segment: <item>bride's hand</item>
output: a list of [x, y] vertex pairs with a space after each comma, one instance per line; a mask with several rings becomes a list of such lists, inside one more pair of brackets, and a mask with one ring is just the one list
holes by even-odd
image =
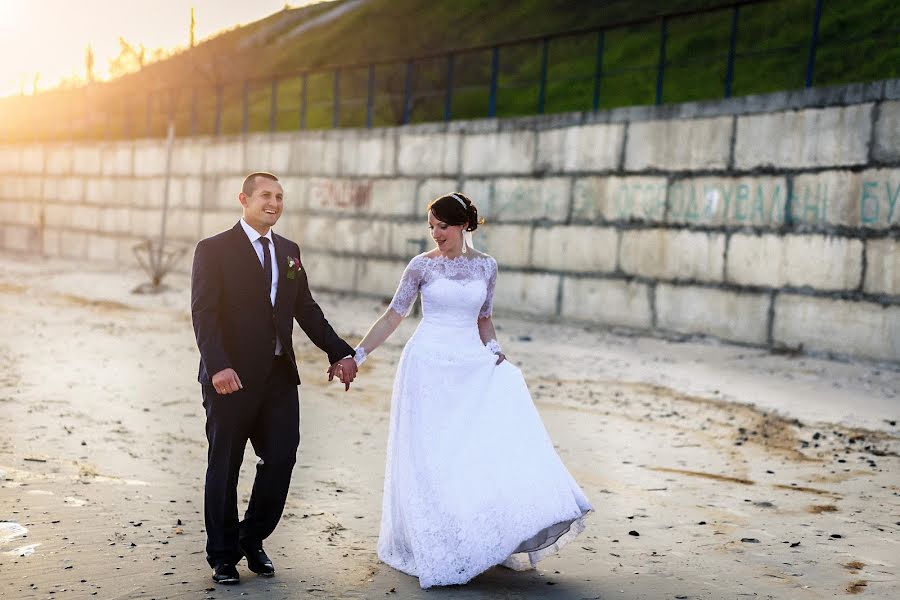
[[506, 361], [506, 356], [502, 352], [498, 354], [497, 353], [498, 358], [496, 363], [494, 364], [498, 365], [501, 364], [505, 359]]

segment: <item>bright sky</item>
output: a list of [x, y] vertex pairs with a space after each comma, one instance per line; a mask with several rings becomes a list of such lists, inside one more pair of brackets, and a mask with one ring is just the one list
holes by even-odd
[[[40, 72], [39, 88], [46, 89], [54, 86], [65, 78], [85, 74], [85, 52], [88, 44], [92, 45], [95, 58], [95, 73], [98, 78], [105, 78], [110, 60], [119, 53], [119, 35], [137, 47], [142, 43], [148, 48], [187, 46], [189, 41], [190, 8], [195, 7], [197, 41], [202, 40], [219, 31], [257, 20], [282, 9], [285, 4], [285, 0], [0, 0], [0, 96], [19, 93], [21, 82], [26, 81], [26, 93], [30, 93], [35, 72]], [[309, 4], [311, 0], [290, 0], [291, 7]]]

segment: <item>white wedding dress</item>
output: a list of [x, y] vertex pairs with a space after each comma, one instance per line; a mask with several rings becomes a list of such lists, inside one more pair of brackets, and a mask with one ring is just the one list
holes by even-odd
[[393, 389], [378, 555], [388, 565], [419, 579], [421, 587], [464, 583], [498, 563], [516, 569], [527, 569], [584, 530], [583, 519], [593, 508], [558, 457], [531, 398], [520, 370], [507, 361], [495, 365], [497, 357], [482, 344], [477, 326], [477, 318], [491, 315], [497, 262], [489, 256], [448, 258], [415, 256], [405, 270], [390, 308], [405, 316], [421, 291], [424, 317], [402, 352]]

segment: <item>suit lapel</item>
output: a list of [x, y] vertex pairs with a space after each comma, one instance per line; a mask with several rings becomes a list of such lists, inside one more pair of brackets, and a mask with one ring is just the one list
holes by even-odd
[[274, 252], [273, 261], [277, 260], [278, 273], [278, 282], [274, 307], [277, 313], [277, 311], [282, 300], [286, 293], [287, 283], [287, 265], [286, 258], [288, 249], [286, 240], [273, 233], [273, 242]]
[[250, 281], [250, 285], [256, 288], [259, 292], [266, 300], [269, 305], [270, 301], [265, 283], [265, 273], [253, 246], [240, 224], [238, 222], [233, 230], [234, 243], [237, 248], [237, 253], [241, 272], [246, 273]]

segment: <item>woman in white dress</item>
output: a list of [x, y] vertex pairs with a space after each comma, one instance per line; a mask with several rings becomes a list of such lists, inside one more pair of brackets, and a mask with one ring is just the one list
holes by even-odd
[[460, 192], [440, 197], [428, 206], [428, 224], [437, 247], [410, 260], [389, 308], [374, 324], [355, 350], [358, 364], [388, 338], [410, 310], [418, 294], [422, 294], [423, 318], [401, 354], [393, 389], [378, 555], [386, 564], [418, 578], [422, 589], [437, 585], [462, 584], [499, 563], [515, 569], [527, 569], [577, 535], [592, 507], [560, 460], [534, 406], [520, 370], [507, 361], [500, 348], [491, 319], [497, 264], [492, 257], [475, 251], [465, 239], [478, 227], [477, 208]]

